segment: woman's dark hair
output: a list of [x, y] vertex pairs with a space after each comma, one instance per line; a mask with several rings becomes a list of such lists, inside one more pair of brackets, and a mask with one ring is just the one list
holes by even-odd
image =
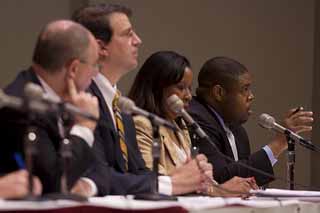
[[187, 58], [175, 52], [171, 51], [160, 51], [151, 55], [145, 62], [142, 66], [138, 73], [130, 90], [128, 96], [135, 102], [137, 106], [148, 111], [156, 114], [163, 117], [165, 112], [164, 108], [163, 99], [163, 93], [164, 89], [181, 81], [184, 75], [186, 67], [190, 67], [190, 63]]

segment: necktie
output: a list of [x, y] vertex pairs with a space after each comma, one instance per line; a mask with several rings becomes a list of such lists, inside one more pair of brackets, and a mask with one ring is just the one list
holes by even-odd
[[119, 98], [121, 95], [120, 91], [117, 91], [113, 100], [112, 104], [115, 120], [116, 125], [119, 138], [120, 147], [124, 161], [125, 161], [125, 166], [126, 172], [128, 169], [128, 155], [127, 146], [125, 142], [125, 136], [124, 127], [121, 114], [120, 113], [120, 109], [118, 106], [118, 102]]

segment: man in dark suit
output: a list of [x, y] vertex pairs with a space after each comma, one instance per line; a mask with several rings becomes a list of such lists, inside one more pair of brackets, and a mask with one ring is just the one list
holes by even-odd
[[[198, 78], [198, 87], [196, 91], [197, 96], [193, 98], [188, 111], [215, 144], [219, 151], [235, 160], [236, 161], [230, 161], [222, 157], [213, 146], [205, 142], [197, 143], [195, 140], [193, 144], [199, 146], [200, 152], [205, 154], [213, 165], [214, 169], [214, 177], [219, 182], [223, 182], [235, 176], [246, 177], [255, 176], [258, 185], [263, 185], [273, 180], [273, 178], [252, 171], [252, 170], [243, 167], [237, 162], [241, 162], [273, 175], [273, 166], [276, 162], [278, 157], [283, 151], [287, 149], [287, 143], [285, 137], [279, 134], [267, 145], [255, 153], [251, 154], [249, 140], [246, 131], [241, 125], [248, 120], [250, 113], [250, 108], [254, 97], [250, 87], [252, 83], [252, 76], [244, 66], [235, 60], [225, 57], [217, 57], [209, 60], [204, 64], [200, 71]], [[312, 120], [312, 112], [301, 111], [293, 114], [294, 108], [287, 115], [283, 122], [286, 127], [296, 132], [310, 131], [312, 127], [308, 125]]]
[[[111, 169], [111, 187], [109, 192], [112, 194], [135, 194], [151, 192], [153, 183], [155, 180], [150, 171], [146, 168], [140, 152], [137, 145], [134, 125], [131, 116], [121, 114], [124, 129], [121, 133], [117, 122], [118, 116], [113, 107], [113, 102], [118, 92], [116, 86], [117, 82], [127, 73], [132, 70], [137, 66], [138, 49], [141, 43], [140, 39], [132, 28], [129, 18], [131, 14], [131, 10], [124, 6], [111, 4], [109, 5], [100, 5], [83, 8], [75, 12], [73, 16], [73, 20], [87, 27], [95, 36], [100, 48], [100, 57], [101, 69], [99, 74], [94, 78], [94, 82], [90, 87], [90, 92], [96, 96], [99, 100], [101, 119], [95, 132], [96, 141], [94, 147], [95, 155], [102, 161], [107, 163]], [[192, 160], [187, 164], [176, 170], [170, 177], [166, 176], [159, 177], [160, 183], [160, 192], [168, 194], [183, 194], [200, 190], [204, 176], [205, 168], [210, 168], [205, 157], [202, 155], [198, 157], [200, 168], [198, 166], [196, 161]], [[101, 174], [96, 174], [96, 172], [88, 172], [87, 177], [93, 180], [98, 190], [98, 195], [104, 195], [108, 193], [106, 183], [102, 182]], [[83, 182], [79, 182], [79, 186], [76, 190], [83, 191], [87, 195], [93, 193], [86, 193], [93, 187]], [[121, 140], [125, 141], [124, 145]]]
[[[7, 86], [4, 91], [9, 95], [15, 96], [23, 98], [25, 85], [30, 82], [40, 85], [46, 95], [59, 101], [67, 101], [81, 109], [88, 112], [97, 117], [99, 116], [98, 105], [97, 99], [88, 93], [83, 92], [89, 85], [93, 76], [97, 74], [98, 47], [96, 41], [90, 32], [80, 25], [71, 21], [63, 20], [50, 23], [44, 27], [39, 36], [34, 52], [32, 66], [27, 70], [20, 72], [14, 81]], [[36, 153], [34, 154], [33, 165], [33, 171], [34, 175], [38, 176], [43, 186], [43, 193], [59, 192], [61, 183], [60, 178], [62, 174], [62, 159], [60, 151], [62, 136], [62, 119], [53, 113], [41, 114], [34, 114], [27, 110], [27, 103], [24, 108], [19, 110], [11, 109], [6, 107], [1, 110], [1, 118], [0, 127], [2, 134], [0, 157], [0, 174], [7, 173], [19, 169], [23, 166], [23, 161], [18, 156], [24, 156], [24, 151], [23, 144], [26, 132], [29, 127], [33, 128], [37, 135], [35, 142]], [[67, 137], [71, 144], [71, 155], [67, 172], [67, 187], [71, 187], [74, 183], [83, 173], [87, 169], [93, 158], [90, 148], [93, 144], [94, 139], [93, 134], [96, 124], [96, 122], [78, 116], [74, 116], [74, 122], [69, 126], [71, 131], [67, 131]]]

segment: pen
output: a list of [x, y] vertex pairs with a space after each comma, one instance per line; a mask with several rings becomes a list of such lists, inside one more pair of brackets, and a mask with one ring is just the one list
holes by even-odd
[[20, 153], [16, 152], [14, 154], [14, 158], [19, 168], [20, 169], [24, 169], [26, 168], [25, 163]]
[[297, 113], [302, 110], [303, 110], [303, 107], [299, 106], [301, 107], [298, 107], [290, 114], [293, 115]]

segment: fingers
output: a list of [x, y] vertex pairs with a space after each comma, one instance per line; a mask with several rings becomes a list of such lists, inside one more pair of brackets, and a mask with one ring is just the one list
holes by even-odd
[[[75, 85], [72, 79], [68, 79], [68, 87], [69, 93], [70, 103], [74, 105], [85, 112], [87, 112], [94, 116], [94, 117], [99, 118], [99, 114], [98, 99], [94, 96], [93, 96], [89, 93], [87, 93], [84, 91], [77, 92], [76, 86]], [[75, 116], [75, 123], [79, 125], [87, 127], [92, 130], [94, 130], [96, 126], [96, 122], [85, 118], [80, 116]]]
[[191, 156], [188, 156], [186, 162], [187, 163], [191, 161], [192, 161], [192, 160]]
[[204, 175], [205, 179], [209, 179], [211, 182], [211, 180], [213, 177], [213, 167], [211, 163], [208, 163], [206, 156], [202, 154], [200, 154], [196, 156], [197, 162], [198, 160], [198, 165], [201, 171]]
[[257, 185], [254, 177], [249, 177], [251, 178], [245, 178], [244, 181], [245, 181], [249, 184], [250, 188], [249, 190], [252, 189], [258, 189], [259, 187]]
[[89, 197], [89, 189], [88, 191], [89, 186], [86, 182], [80, 179], [80, 181], [79, 179], [73, 187], [72, 186], [71, 193], [74, 194], [75, 194], [86, 197]]
[[295, 114], [300, 111], [304, 110], [304, 108], [302, 107], [296, 107], [298, 108], [293, 108], [288, 111], [286, 115], [286, 117], [289, 117]]
[[72, 101], [73, 99], [74, 101], [74, 99], [77, 95], [78, 93], [74, 82], [72, 78], [67, 78], [67, 83], [69, 95]]
[[199, 164], [200, 169], [204, 170], [202, 171], [208, 170], [212, 170], [212, 165], [209, 163], [205, 161], [199, 161], [198, 166]]
[[312, 126], [311, 126], [299, 125], [301, 126], [297, 126], [291, 129], [293, 130], [293, 131], [297, 133], [308, 132], [312, 131]]
[[19, 171], [13, 172], [7, 175], [0, 177], [0, 197], [5, 198], [19, 198], [24, 196], [27, 195], [28, 191], [28, 174], [25, 170], [21, 170]]
[[37, 177], [33, 177], [33, 182], [34, 186], [33, 191], [34, 195], [40, 195], [42, 192], [42, 185], [39, 178]]
[[206, 156], [203, 154], [198, 154], [196, 157], [196, 158], [199, 162], [202, 161], [206, 161], [207, 162], [208, 161]]
[[313, 113], [311, 112], [300, 112], [296, 113], [297, 114], [291, 116], [290, 119], [295, 122], [298, 123], [307, 123], [305, 124], [312, 123], [313, 121]]
[[284, 122], [285, 126], [293, 131], [298, 133], [310, 131], [312, 130], [312, 125], [311, 127], [313, 120], [313, 112], [309, 111], [301, 111], [304, 109], [301, 107], [299, 112], [297, 109], [293, 109], [289, 110], [285, 119], [284, 118]]
[[175, 169], [171, 174], [170, 176], [172, 180], [173, 192], [173, 194], [177, 195], [178, 194], [182, 194], [187, 193], [194, 192], [198, 191], [199, 193], [202, 189], [202, 185], [204, 177], [198, 165], [197, 161], [194, 159], [184, 164], [180, 167]]
[[16, 171], [9, 174], [3, 177], [3, 179], [7, 181], [7, 182], [23, 185], [27, 185], [28, 181], [28, 172], [25, 170], [18, 170], [20, 171]]

